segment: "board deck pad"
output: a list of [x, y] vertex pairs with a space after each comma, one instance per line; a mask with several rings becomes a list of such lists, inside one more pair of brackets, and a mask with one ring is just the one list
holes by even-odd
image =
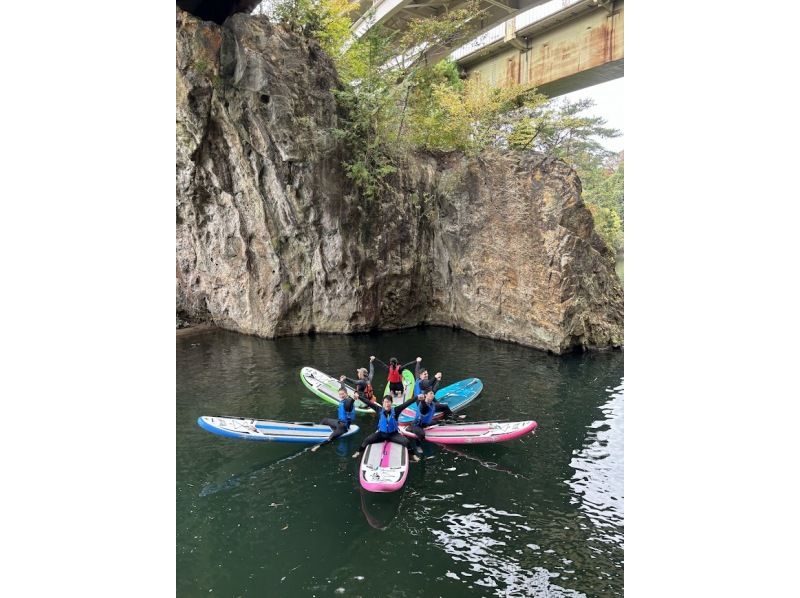
[[[269, 420], [261, 420], [249, 418], [202, 416], [196, 421], [200, 427], [210, 432], [221, 436], [246, 440], [268, 442], [285, 442], [317, 444], [327, 439], [330, 435], [332, 430], [329, 426], [307, 422], [288, 422]], [[352, 423], [348, 430], [340, 438], [352, 435], [359, 431], [359, 427]]]
[[399, 444], [387, 441], [368, 445], [364, 452], [359, 470], [359, 477], [361, 485], [364, 489], [373, 492], [390, 492], [395, 491], [402, 487], [405, 482], [408, 471], [408, 460], [407, 449]]

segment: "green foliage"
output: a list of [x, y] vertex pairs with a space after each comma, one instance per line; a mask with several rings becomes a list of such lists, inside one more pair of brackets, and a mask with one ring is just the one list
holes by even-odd
[[272, 18], [284, 24], [289, 28], [319, 40], [324, 50], [331, 56], [335, 56], [341, 53], [350, 36], [350, 26], [352, 22], [348, 15], [358, 8], [358, 0], [275, 0], [272, 4]]
[[473, 18], [480, 13], [474, 1], [463, 8], [451, 11], [438, 20], [420, 19], [411, 21], [402, 37], [376, 26], [350, 45], [345, 52], [335, 57], [338, 72], [346, 88], [336, 92], [340, 104], [346, 108], [347, 116], [343, 118], [337, 134], [348, 142], [351, 159], [345, 164], [346, 172], [368, 197], [373, 197], [387, 185], [386, 178], [397, 170], [399, 159], [405, 151], [416, 148], [453, 149], [458, 144], [446, 141], [453, 133], [442, 128], [448, 113], [439, 100], [447, 91], [457, 96], [464, 89], [457, 66], [447, 59], [429, 66], [424, 51], [453, 40], [470, 30]]
[[601, 162], [587, 163], [579, 166], [578, 172], [583, 184], [583, 200], [592, 213], [595, 221], [595, 229], [605, 241], [607, 245], [617, 252], [621, 251], [624, 246], [624, 161], [620, 159], [619, 164], [615, 164], [616, 156]]
[[574, 102], [568, 101], [552, 101], [533, 106], [527, 105], [515, 116], [515, 122], [507, 139], [510, 147], [522, 150], [535, 150], [548, 156], [561, 158], [574, 165], [588, 159], [605, 157], [607, 153], [600, 140], [619, 136], [619, 131], [605, 127], [605, 120], [599, 117], [580, 114], [594, 105], [592, 100], [585, 99]]

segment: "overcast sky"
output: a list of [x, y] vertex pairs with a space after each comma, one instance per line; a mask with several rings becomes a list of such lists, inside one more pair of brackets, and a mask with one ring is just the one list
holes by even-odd
[[624, 150], [624, 76], [611, 81], [561, 96], [572, 101], [583, 98], [592, 98], [595, 102], [595, 107], [585, 113], [603, 117], [607, 122], [607, 126], [618, 129], [623, 133], [620, 137], [606, 140], [602, 143], [610, 150], [619, 151]]

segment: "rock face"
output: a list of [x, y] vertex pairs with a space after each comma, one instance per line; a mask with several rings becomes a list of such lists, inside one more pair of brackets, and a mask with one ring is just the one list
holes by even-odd
[[456, 154], [443, 157], [409, 156], [384, 198], [369, 201], [358, 196], [343, 173], [344, 150], [332, 134], [340, 116], [332, 91], [339, 85], [334, 66], [315, 43], [270, 24], [265, 18], [236, 14], [220, 26], [197, 19], [177, 9], [177, 163], [176, 290], [178, 314], [184, 319], [212, 322], [224, 328], [267, 337], [310, 332], [350, 332], [408, 327], [426, 323], [457, 326], [483, 336], [509, 340], [559, 353], [579, 348], [601, 348], [622, 344], [622, 293], [610, 252], [594, 232], [592, 218], [581, 202], [579, 178], [565, 164], [526, 154], [494, 153], [472, 160]]

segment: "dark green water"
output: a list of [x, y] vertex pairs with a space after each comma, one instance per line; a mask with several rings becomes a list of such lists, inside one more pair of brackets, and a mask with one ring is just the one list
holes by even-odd
[[[177, 338], [177, 594], [181, 596], [445, 596], [610, 596], [623, 594], [623, 353], [615, 352], [560, 357], [442, 327], [369, 335], [296, 337], [269, 341], [216, 330]], [[502, 444], [457, 447], [452, 451], [428, 444], [424, 462], [413, 465], [403, 490], [385, 495], [363, 493], [357, 479], [357, 460], [349, 458], [365, 434], [374, 431], [374, 417], [358, 416], [362, 432], [312, 454], [305, 445], [253, 443], [214, 436], [195, 425], [199, 415], [228, 415], [310, 422], [335, 415], [335, 408], [310, 394], [299, 381], [299, 369], [307, 364], [334, 375], [353, 375], [355, 367], [366, 366], [370, 354], [410, 361], [420, 354], [433, 371], [442, 370], [446, 384], [471, 376], [482, 378], [485, 391], [463, 412], [471, 419], [534, 419], [540, 424], [536, 434]], [[385, 373], [377, 367], [375, 388], [385, 385]]]

